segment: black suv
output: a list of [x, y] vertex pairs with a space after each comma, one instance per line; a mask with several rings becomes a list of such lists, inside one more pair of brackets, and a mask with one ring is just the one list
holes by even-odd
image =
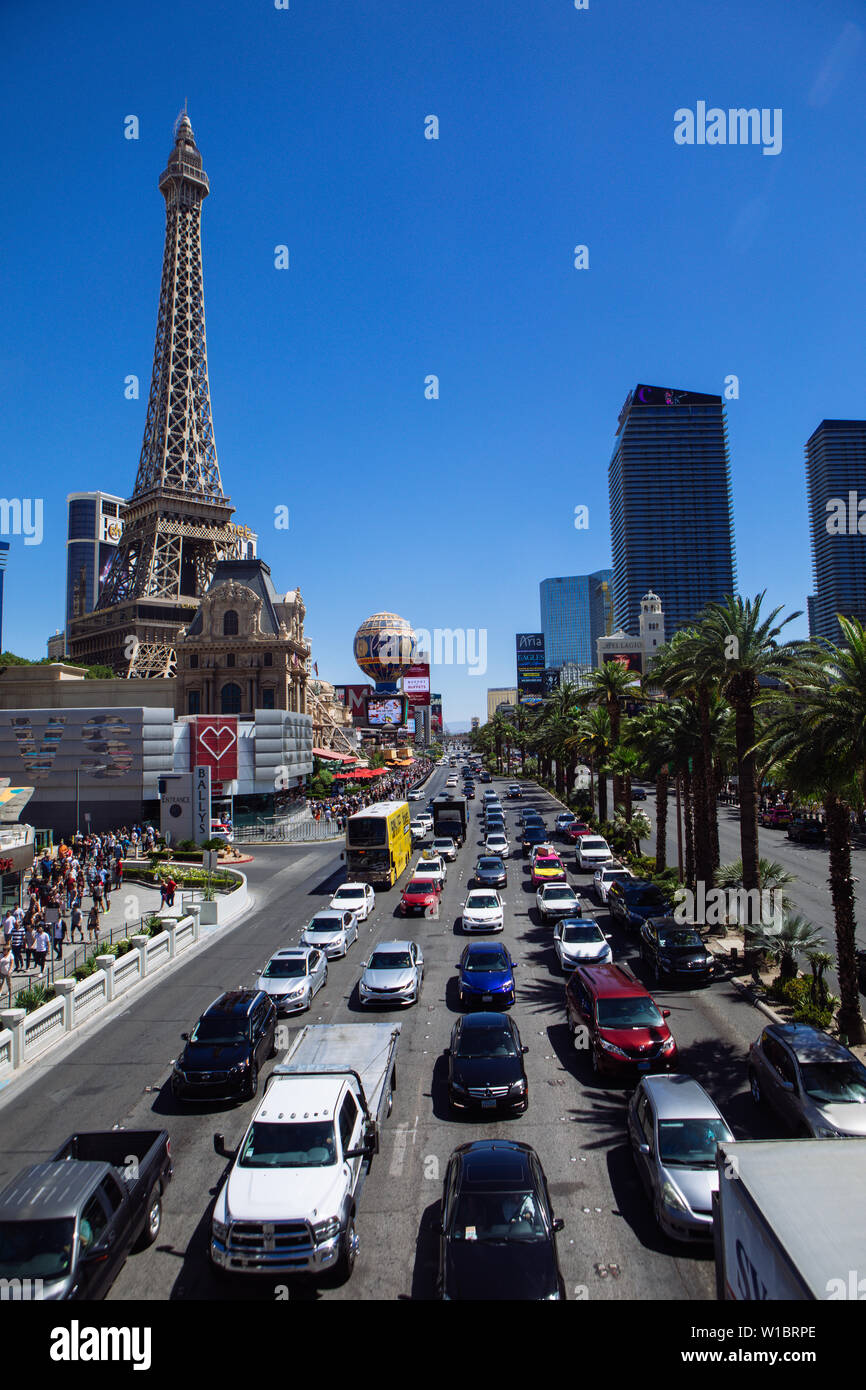
[[810, 843], [823, 845], [825, 840], [825, 826], [815, 817], [804, 817], [800, 816], [793, 819], [787, 830], [787, 838], [793, 841], [803, 843]]
[[258, 1092], [260, 1065], [275, 1054], [277, 1013], [275, 1005], [263, 991], [238, 989], [224, 993], [205, 1010], [191, 1034], [181, 1034], [186, 1045], [175, 1063], [171, 1081], [173, 1094], [177, 1099], [204, 1101], [228, 1099], [252, 1099]]
[[680, 923], [673, 916], [646, 919], [640, 930], [640, 959], [649, 966], [654, 982], [660, 982], [663, 976], [690, 983], [709, 984], [714, 970], [714, 959], [694, 925]]

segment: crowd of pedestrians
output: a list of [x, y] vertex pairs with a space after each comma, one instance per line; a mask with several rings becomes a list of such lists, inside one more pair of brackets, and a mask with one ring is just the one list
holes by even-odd
[[314, 800], [308, 800], [307, 807], [315, 820], [324, 819], [328, 824], [333, 823], [338, 832], [342, 832], [348, 817], [378, 802], [405, 798], [409, 791], [425, 779], [435, 765], [428, 759], [417, 760], [409, 769], [389, 773], [371, 783], [369, 790], [349, 795], [344, 793]]
[[[3, 917], [0, 950], [0, 999], [4, 988], [11, 1003], [13, 973], [35, 973], [40, 980], [44, 977], [47, 959], [53, 949], [54, 958], [61, 961], [64, 946], [85, 943], [99, 948], [100, 920], [111, 907], [111, 894], [123, 886], [123, 859], [144, 856], [156, 847], [156, 833], [152, 826], [135, 826], [101, 834], [74, 835], [62, 840], [53, 856], [47, 849], [36, 856], [23, 894], [27, 904], [8, 909]], [[162, 902], [172, 904], [176, 884], [165, 885]]]

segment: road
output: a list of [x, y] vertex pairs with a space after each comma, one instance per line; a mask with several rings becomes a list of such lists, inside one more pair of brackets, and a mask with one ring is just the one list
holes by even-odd
[[[474, 1138], [506, 1136], [530, 1142], [541, 1158], [564, 1230], [557, 1239], [569, 1298], [706, 1300], [715, 1296], [711, 1251], [679, 1248], [658, 1234], [625, 1141], [626, 1089], [595, 1082], [587, 1058], [571, 1046], [564, 1019], [563, 982], [550, 947], [551, 927], [540, 925], [522, 860], [510, 859], [504, 939], [518, 963], [519, 979], [515, 1014], [525, 1045], [531, 1104], [523, 1117], [490, 1122], [451, 1116], [447, 1107], [444, 1054], [456, 1016], [455, 966], [464, 942], [456, 926], [478, 848], [478, 799], [472, 805], [472, 831], [448, 877], [439, 920], [402, 920], [394, 914], [400, 889], [378, 893], [376, 908], [346, 960], [331, 962], [328, 984], [300, 1023], [388, 1018], [358, 1010], [356, 988], [362, 961], [377, 941], [411, 935], [422, 944], [427, 968], [422, 1000], [402, 1017], [395, 1102], [358, 1207], [360, 1254], [348, 1285], [218, 1280], [208, 1264], [207, 1247], [212, 1201], [228, 1165], [213, 1151], [213, 1132], [222, 1130], [230, 1147], [239, 1141], [257, 1102], [184, 1109], [173, 1100], [167, 1080], [184, 1031], [223, 988], [248, 984], [275, 947], [296, 942], [303, 923], [345, 877], [337, 844], [259, 849], [248, 873], [255, 904], [248, 916], [64, 1056], [35, 1085], [0, 1100], [0, 1183], [25, 1164], [46, 1156], [74, 1129], [165, 1126], [171, 1134], [175, 1175], [166, 1195], [162, 1232], [156, 1246], [130, 1258], [110, 1293], [111, 1300], [226, 1299], [425, 1299], [433, 1296], [437, 1251], [434, 1229], [446, 1160], [455, 1146]], [[762, 1025], [761, 1015], [722, 980], [695, 992], [655, 990], [657, 999], [670, 1009], [684, 1069], [699, 1078], [721, 1108], [737, 1137], [771, 1137], [782, 1132], [754, 1109], [746, 1087], [745, 1052]], [[614, 957], [628, 960], [641, 975], [633, 943], [600, 912], [599, 919], [613, 934]], [[536, 787], [525, 799], [553, 820], [557, 805]], [[446, 770], [437, 768], [424, 791], [441, 791]], [[589, 875], [569, 875], [586, 892]]]

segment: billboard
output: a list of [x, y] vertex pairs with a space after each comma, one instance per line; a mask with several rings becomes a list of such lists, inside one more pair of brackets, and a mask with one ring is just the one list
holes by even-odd
[[190, 768], [210, 767], [213, 782], [234, 781], [238, 776], [238, 739], [237, 716], [220, 716], [198, 715], [192, 721], [190, 744]]
[[435, 729], [441, 731], [443, 725], [442, 716], [442, 693], [431, 692], [431, 730]]
[[403, 688], [410, 706], [426, 706], [430, 704], [430, 667], [428, 663], [416, 663], [405, 670], [403, 681]]
[[536, 704], [540, 702], [544, 693], [543, 681], [545, 665], [544, 633], [518, 633], [516, 637], [516, 657], [518, 700], [519, 704]]
[[560, 686], [560, 668], [544, 668], [542, 678], [543, 694], [548, 695], [556, 691]]
[[641, 649], [630, 651], [604, 652], [604, 659], [605, 663], [613, 661], [618, 662], [637, 674], [643, 674], [643, 654]]
[[335, 696], [345, 704], [353, 718], [363, 722], [365, 715], [367, 698], [373, 693], [373, 687], [368, 684], [335, 686]]
[[367, 700], [366, 711], [366, 722], [369, 727], [398, 727], [404, 723], [404, 701], [403, 697], [398, 696], [379, 699], [371, 698]]

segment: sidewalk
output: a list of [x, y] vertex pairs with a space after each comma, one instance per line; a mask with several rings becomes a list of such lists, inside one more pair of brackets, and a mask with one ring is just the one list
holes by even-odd
[[[136, 933], [139, 929], [142, 918], [160, 910], [160, 893], [158, 889], [133, 882], [125, 882], [120, 889], [110, 893], [111, 909], [100, 914], [99, 935], [99, 947], [103, 948], [112, 942]], [[84, 963], [86, 957], [98, 949], [94, 943], [88, 940], [86, 920], [93, 901], [87, 893], [82, 910], [85, 940], [70, 943], [68, 935], [63, 947], [62, 959], [56, 960], [53, 943], [41, 974], [36, 966], [12, 974], [12, 1003], [18, 991], [40, 983], [48, 986], [58, 979], [71, 976], [76, 968]], [[179, 888], [175, 898], [175, 908], [168, 911], [180, 916], [181, 892]], [[3, 1008], [8, 1007], [5, 986], [0, 1001]], [[70, 914], [64, 912], [68, 931]]]

